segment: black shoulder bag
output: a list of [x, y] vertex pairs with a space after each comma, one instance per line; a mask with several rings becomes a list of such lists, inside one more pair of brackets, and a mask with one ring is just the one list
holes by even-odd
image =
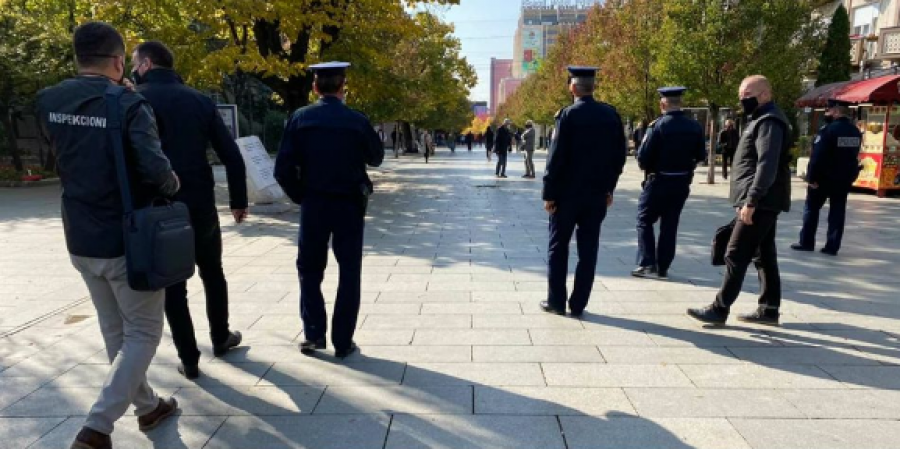
[[194, 235], [187, 207], [182, 203], [163, 199], [154, 201], [150, 206], [138, 209], [134, 208], [125, 158], [122, 119], [120, 112], [120, 98], [126, 90], [120, 86], [111, 86], [106, 90], [105, 97], [107, 105], [107, 124], [109, 139], [114, 154], [123, 208], [123, 231], [128, 283], [131, 288], [138, 291], [156, 291], [186, 280], [193, 276], [195, 268], [195, 258]]
[[711, 248], [711, 262], [713, 266], [721, 266], [725, 265], [725, 257], [727, 250], [728, 244], [731, 238], [736, 223], [737, 217], [728, 224], [717, 229], [713, 238]]

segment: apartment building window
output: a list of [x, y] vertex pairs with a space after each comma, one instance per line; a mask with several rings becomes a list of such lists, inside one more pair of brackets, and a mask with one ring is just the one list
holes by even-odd
[[879, 10], [878, 5], [867, 5], [853, 9], [853, 28], [852, 35], [866, 36], [877, 32], [877, 22]]

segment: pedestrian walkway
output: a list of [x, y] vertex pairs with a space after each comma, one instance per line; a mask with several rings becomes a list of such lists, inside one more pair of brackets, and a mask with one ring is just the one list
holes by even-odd
[[[116, 448], [341, 449], [419, 448], [602, 449], [857, 449], [896, 448], [900, 439], [900, 232], [900, 201], [852, 194], [844, 247], [839, 258], [789, 251], [799, 230], [804, 189], [795, 182], [794, 211], [781, 219], [778, 240], [784, 287], [783, 327], [771, 328], [734, 323], [724, 328], [706, 328], [686, 317], [685, 308], [710, 303], [723, 271], [709, 265], [709, 241], [715, 229], [730, 219], [726, 184], [704, 185], [699, 175], [682, 219], [678, 254], [667, 282], [630, 278], [636, 251], [635, 217], [641, 174], [630, 161], [602, 233], [598, 276], [591, 303], [582, 319], [546, 315], [537, 305], [545, 296], [547, 218], [540, 200], [540, 180], [525, 180], [521, 155], [511, 154], [507, 179], [496, 180], [482, 150], [453, 153], [441, 148], [427, 166], [422, 158], [389, 159], [374, 176], [377, 191], [370, 206], [363, 277], [363, 303], [357, 339], [362, 351], [342, 362], [329, 356], [306, 358], [295, 348], [301, 339], [295, 259], [296, 213], [253, 218], [239, 227], [223, 214], [226, 270], [232, 295], [232, 328], [243, 331], [245, 345], [221, 359], [212, 359], [208, 339], [200, 334], [203, 377], [194, 384], [176, 373], [177, 356], [167, 334], [148, 376], [163, 394], [175, 394], [183, 408], [182, 414], [144, 437], [129, 414], [113, 435]], [[59, 213], [58, 187], [0, 191], [0, 447], [7, 448], [68, 448], [103, 381], [107, 367], [94, 311], [81, 281], [67, 259]], [[201, 282], [189, 283], [197, 332], [206, 332]], [[757, 283], [750, 275], [735, 311], [753, 310]], [[337, 286], [336, 264], [331, 258], [324, 288], [332, 300]], [[542, 172], [546, 151], [537, 151], [538, 174]]]

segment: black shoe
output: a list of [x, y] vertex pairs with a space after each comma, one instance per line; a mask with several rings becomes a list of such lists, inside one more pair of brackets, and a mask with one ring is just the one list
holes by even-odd
[[335, 357], [343, 359], [349, 356], [358, 351], [358, 347], [355, 343], [351, 341], [349, 348], [340, 349], [336, 349], [335, 353]]
[[668, 280], [668, 277], [667, 270], [663, 270], [659, 269], [657, 273], [657, 278], [661, 280]]
[[718, 307], [714, 304], [700, 308], [689, 308], [686, 313], [693, 318], [708, 324], [723, 325], [726, 323], [728, 316], [728, 312]]
[[829, 255], [832, 256], [837, 256], [837, 251], [831, 250], [827, 248], [823, 248], [819, 251], [823, 254]]
[[570, 310], [570, 311], [569, 315], [574, 318], [580, 318], [583, 316], [584, 310]]
[[652, 266], [642, 266], [633, 270], [630, 274], [634, 277], [643, 278], [655, 278], [659, 277], [656, 267]]
[[814, 251], [814, 248], [804, 246], [799, 243], [795, 243], [790, 246], [791, 249], [797, 251], [809, 252]]
[[305, 355], [310, 355], [314, 354], [316, 350], [323, 350], [327, 348], [326, 342], [324, 338], [321, 338], [316, 340], [306, 340], [302, 342], [299, 346], [301, 353]]
[[542, 301], [540, 304], [541, 309], [546, 312], [549, 313], [557, 315], [565, 315], [567, 311], [563, 310], [557, 309], [553, 307], [546, 301]]
[[751, 313], [738, 315], [738, 320], [743, 322], [776, 326], [779, 325], [779, 319], [780, 313], [776, 310], [767, 310], [765, 306], [757, 308], [757, 310]]
[[500, 175], [500, 178], [508, 178], [507, 175], [503, 174], [505, 175]]
[[198, 365], [186, 365], [183, 363], [177, 367], [178, 372], [183, 375], [186, 379], [191, 380], [197, 380], [200, 376], [200, 371]]
[[230, 332], [228, 337], [224, 343], [218, 344], [213, 344], [213, 353], [215, 357], [221, 357], [231, 349], [240, 345], [242, 341], [242, 334], [237, 331], [233, 331], [235, 332]]

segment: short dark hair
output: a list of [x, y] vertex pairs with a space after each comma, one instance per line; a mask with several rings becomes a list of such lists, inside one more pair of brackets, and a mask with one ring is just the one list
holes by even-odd
[[317, 90], [320, 94], [327, 95], [332, 95], [337, 94], [344, 85], [346, 78], [345, 74], [322, 75], [317, 74], [314, 81]]
[[73, 36], [73, 45], [77, 63], [79, 67], [97, 67], [102, 65], [111, 58], [118, 56], [124, 56], [125, 52], [124, 40], [120, 33], [108, 23], [93, 21], [82, 24], [76, 29]]
[[174, 67], [174, 55], [170, 49], [164, 44], [158, 41], [147, 41], [137, 46], [136, 51], [139, 57], [148, 59], [156, 66], [170, 69]]

